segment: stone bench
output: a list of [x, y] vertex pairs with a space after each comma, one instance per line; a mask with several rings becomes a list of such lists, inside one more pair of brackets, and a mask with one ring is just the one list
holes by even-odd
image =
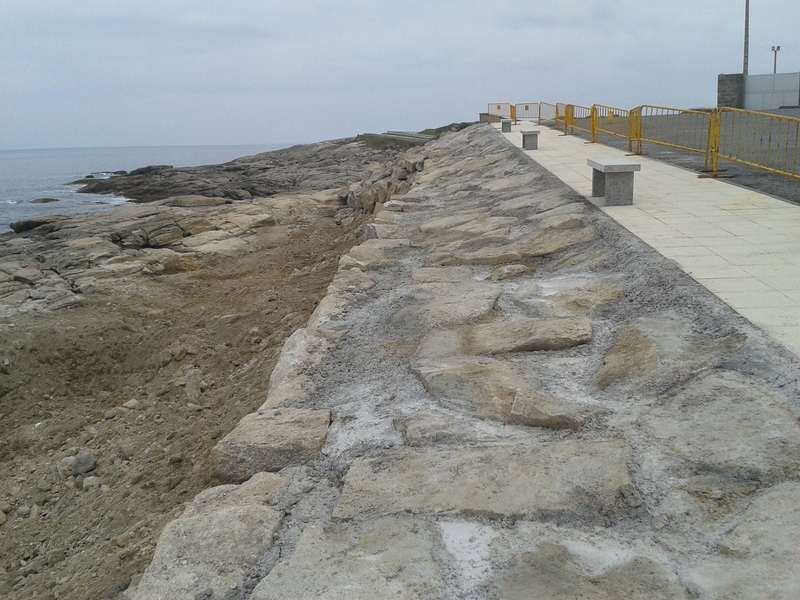
[[530, 131], [522, 131], [522, 146], [524, 150], [538, 150], [538, 138], [540, 131], [538, 130], [532, 130]]
[[511, 131], [511, 127], [512, 123], [511, 119], [507, 119], [505, 118], [501, 120], [501, 129], [502, 133], [510, 133]]
[[607, 206], [633, 205], [634, 172], [641, 170], [641, 164], [630, 161], [615, 159], [587, 159], [587, 165], [593, 168], [592, 183], [592, 197], [605, 196]]

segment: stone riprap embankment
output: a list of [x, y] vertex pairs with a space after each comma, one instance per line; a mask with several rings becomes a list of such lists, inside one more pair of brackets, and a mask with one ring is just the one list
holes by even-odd
[[670, 263], [519, 152], [489, 126], [475, 126], [415, 150], [413, 183], [406, 194], [382, 201], [362, 243], [341, 259], [337, 276], [306, 327], [289, 338], [264, 394], [264, 405], [218, 443], [211, 458], [218, 485], [200, 494], [162, 534], [153, 563], [127, 597], [139, 599], [424, 599], [445, 598], [740, 599], [800, 597], [800, 504], [797, 358], [765, 336]]

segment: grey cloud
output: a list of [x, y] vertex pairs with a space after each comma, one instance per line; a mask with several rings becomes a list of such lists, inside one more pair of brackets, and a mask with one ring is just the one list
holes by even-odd
[[[714, 105], [717, 73], [741, 70], [743, 3], [724, 0], [659, 2], [579, 0], [409, 1], [368, 0], [344, 1], [189, 0], [122, 2], [44, 0], [4, 6], [0, 29], [0, 105], [14, 117], [0, 127], [0, 148], [59, 146], [303, 142], [379, 129], [410, 129], [475, 118], [488, 102], [568, 101], [583, 104], [600, 102], [628, 108], [643, 103], [689, 106]], [[751, 72], [771, 72], [770, 44], [782, 43], [781, 70], [800, 71], [800, 48], [792, 48], [800, 21], [800, 5], [779, 0], [752, 0]]]

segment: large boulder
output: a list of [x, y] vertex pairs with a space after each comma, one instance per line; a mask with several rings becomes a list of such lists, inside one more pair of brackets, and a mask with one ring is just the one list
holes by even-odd
[[208, 598], [220, 598], [241, 582], [247, 573], [271, 545], [282, 519], [282, 514], [268, 505], [277, 491], [286, 486], [286, 480], [273, 474], [258, 474], [241, 486], [221, 486], [201, 492], [187, 508], [182, 516], [168, 524], [161, 534], [151, 563], [145, 572], [135, 591], [134, 600], [152, 600], [156, 598], [168, 598], [172, 600], [195, 600], [199, 597]]
[[445, 514], [479, 515], [494, 519], [549, 513], [584, 511], [596, 514], [610, 514], [640, 505], [641, 501], [634, 489], [627, 470], [628, 448], [623, 440], [577, 441], [451, 450], [399, 450], [355, 461], [345, 477], [343, 493], [333, 513], [335, 519], [350, 519], [365, 513], [384, 515], [422, 511]]
[[280, 409], [264, 409], [244, 417], [237, 426], [214, 447], [211, 454], [212, 476], [222, 482], [241, 483], [260, 471], [276, 472], [286, 467], [304, 465], [316, 457], [324, 444], [331, 418], [330, 411], [320, 410]]

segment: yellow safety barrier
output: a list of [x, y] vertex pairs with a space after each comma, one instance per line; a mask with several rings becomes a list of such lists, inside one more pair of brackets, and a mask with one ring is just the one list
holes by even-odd
[[515, 106], [509, 103], [490, 103], [488, 106], [488, 114], [493, 115], [497, 115], [503, 118], [509, 118], [516, 122], [516, 111]]
[[565, 133], [574, 133], [575, 129], [588, 133], [592, 135], [592, 141], [594, 141], [592, 108], [576, 105], [568, 104], [565, 108], [565, 122], [566, 128]]
[[562, 130], [566, 133], [567, 106], [567, 104], [561, 103], [556, 103], [555, 129]]
[[515, 105], [516, 118], [519, 120], [540, 120], [540, 108], [539, 103], [523, 103]]
[[632, 122], [630, 116], [630, 111], [623, 109], [597, 104], [592, 106], [593, 112], [592, 141], [595, 142], [599, 141], [598, 133], [603, 133], [609, 135], [623, 138], [628, 140], [628, 151], [632, 153], [632, 143], [633, 137], [631, 129]]
[[729, 108], [715, 109], [710, 135], [712, 169], [716, 174], [718, 167], [718, 158], [721, 157], [741, 164], [800, 179], [800, 119], [764, 113]]
[[711, 116], [711, 112], [662, 107], [649, 105], [643, 105], [632, 110], [631, 114], [633, 121], [631, 135], [632, 140], [636, 142], [636, 154], [642, 154], [642, 144], [646, 142], [704, 154], [706, 158], [706, 169], [708, 169], [709, 153], [709, 136]]
[[597, 104], [590, 107], [564, 103], [553, 104], [541, 102], [515, 105], [504, 103], [489, 104], [489, 113], [514, 120], [520, 119], [538, 119], [539, 123], [548, 123], [568, 135], [580, 131], [590, 134], [592, 142], [598, 142], [600, 134], [628, 139], [628, 151], [643, 154], [643, 143], [651, 143], [705, 155], [705, 170], [717, 175], [719, 170], [719, 160], [724, 159], [800, 180], [800, 118], [729, 108], [709, 110], [693, 110], [647, 105], [628, 110]]

